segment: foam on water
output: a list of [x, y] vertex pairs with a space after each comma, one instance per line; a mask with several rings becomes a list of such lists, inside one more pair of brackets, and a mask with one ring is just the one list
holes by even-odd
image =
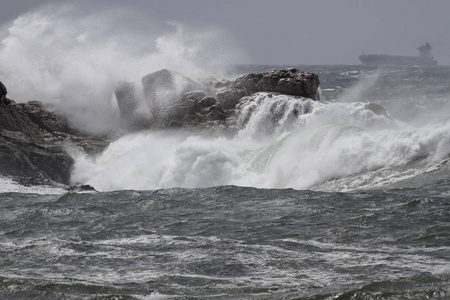
[[[364, 78], [359, 71], [345, 71], [338, 76], [359, 80], [352, 88], [345, 87], [345, 92], [329, 103], [296, 97], [263, 93], [253, 95], [241, 103], [235, 117], [241, 130], [233, 137], [210, 137], [197, 132], [186, 133], [171, 131], [133, 133], [116, 139], [104, 152], [93, 158], [76, 150], [71, 150], [75, 159], [72, 180], [76, 184], [89, 184], [102, 191], [125, 189], [155, 189], [173, 187], [205, 187], [223, 185], [251, 186], [265, 188], [323, 189], [346, 190], [360, 187], [371, 188], [414, 177], [440, 167], [450, 151], [449, 121], [423, 122], [417, 128], [397, 121], [381, 108], [364, 102], [365, 93], [375, 85], [381, 76], [381, 71], [370, 72]], [[21, 101], [40, 100], [68, 117], [71, 124], [79, 129], [97, 134], [117, 135], [121, 132], [119, 113], [113, 90], [122, 79], [139, 84], [142, 75], [165, 68], [171, 69], [193, 78], [211, 75], [223, 78], [226, 70], [217, 67], [238, 61], [243, 56], [224, 31], [214, 28], [196, 28], [172, 22], [162, 30], [150, 29], [160, 27], [138, 14], [114, 7], [107, 10], [86, 13], [70, 5], [45, 7], [21, 16], [1, 31], [0, 64], [1, 80], [6, 84], [11, 98]], [[9, 184], [6, 180], [4, 190], [15, 190]]]
[[[110, 193], [49, 195], [6, 195], [1, 203], [0, 250], [7, 264], [3, 268], [0, 293], [4, 298], [96, 298], [133, 297], [140, 299], [185, 297], [210, 298], [286, 299], [339, 297], [344, 294], [373, 298], [385, 294], [411, 299], [425, 299], [427, 295], [443, 295], [439, 299], [448, 299], [448, 231], [446, 227], [448, 195], [440, 195], [449, 188], [365, 191], [361, 193], [326, 193], [285, 189], [259, 189], [227, 186], [202, 189], [164, 189], [156, 191], [119, 191]], [[415, 297], [406, 297], [417, 290], [420, 294]]]
[[24, 186], [8, 178], [5, 178], [0, 176], [0, 191], [3, 193], [7, 193], [11, 192], [16, 193], [24, 193], [45, 194], [59, 194], [67, 192], [65, 189], [47, 186]]
[[[72, 177], [75, 182], [88, 183], [101, 190], [130, 189], [154, 189], [172, 187], [203, 187], [223, 185], [253, 186], [263, 188], [321, 189], [319, 185], [334, 179], [334, 190], [345, 190], [351, 185], [357, 187], [354, 176], [360, 180], [359, 185], [367, 188], [377, 186], [381, 178], [394, 181], [412, 176], [437, 164], [447, 156], [449, 151], [450, 123], [433, 124], [420, 128], [412, 128], [385, 115], [375, 113], [364, 103], [321, 103], [308, 99], [260, 93], [248, 98], [243, 104], [237, 119], [242, 128], [234, 138], [212, 137], [166, 132], [152, 132], [138, 133], [123, 137], [112, 143], [104, 153], [94, 158], [79, 154]], [[415, 163], [411, 168], [405, 166]]]

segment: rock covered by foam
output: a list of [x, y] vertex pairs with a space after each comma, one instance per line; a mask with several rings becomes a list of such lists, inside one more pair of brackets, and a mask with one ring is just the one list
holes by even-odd
[[[216, 128], [220, 127], [225, 128], [232, 122], [230, 116], [226, 115], [220, 104], [215, 97], [216, 92], [212, 86], [195, 81], [176, 72], [164, 69], [144, 76], [141, 81], [142, 84], [141, 91], [133, 84], [128, 82], [122, 82], [116, 88], [115, 93], [120, 112], [122, 123], [125, 130], [132, 131], [145, 130], [155, 128], [177, 128], [181, 127], [198, 128]], [[142, 94], [143, 99], [138, 98]]]
[[139, 99], [136, 87], [130, 83], [122, 83], [117, 87], [115, 92], [123, 123], [125, 128], [132, 131], [153, 128], [180, 127], [220, 128], [225, 129], [236, 128], [236, 123], [232, 117], [233, 111], [242, 98], [260, 92], [269, 92], [315, 99], [319, 85], [319, 80], [316, 74], [303, 72], [294, 68], [289, 68], [282, 70], [248, 74], [231, 81], [224, 80], [220, 81], [197, 82], [176, 72], [164, 69], [147, 75], [142, 78], [143, 99]]
[[[196, 81], [174, 71], [162, 70], [144, 76], [141, 81], [142, 87], [138, 87], [132, 83], [124, 82], [118, 85], [115, 91], [124, 131], [131, 131], [166, 128], [192, 128], [218, 131], [235, 132], [239, 127], [234, 117], [235, 109], [239, 109], [238, 103], [247, 96], [263, 91], [313, 98], [318, 88], [318, 80], [317, 75], [302, 72], [293, 68], [284, 70], [245, 75], [233, 81], [222, 80]], [[100, 152], [108, 145], [107, 141], [80, 132], [71, 127], [66, 118], [47, 109], [39, 102], [18, 103], [7, 98], [7, 87], [0, 81], [0, 175], [13, 178], [27, 184], [70, 183], [70, 176], [74, 160], [68, 152], [69, 147], [77, 147], [89, 155]]]

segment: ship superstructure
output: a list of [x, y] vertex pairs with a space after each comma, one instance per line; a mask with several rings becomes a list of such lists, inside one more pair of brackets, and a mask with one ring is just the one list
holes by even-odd
[[389, 55], [367, 54], [363, 54], [359, 56], [361, 63], [365, 65], [372, 65], [381, 66], [385, 65], [410, 66], [416, 65], [421, 66], [437, 66], [437, 61], [433, 57], [431, 52], [432, 46], [427, 42], [426, 44], [419, 47], [418, 49], [420, 53], [419, 56], [407, 56]]

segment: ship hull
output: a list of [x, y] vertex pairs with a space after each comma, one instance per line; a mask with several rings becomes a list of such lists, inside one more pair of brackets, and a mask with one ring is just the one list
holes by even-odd
[[404, 56], [382, 55], [376, 55], [371, 54], [367, 55], [360, 55], [359, 58], [363, 65], [382, 66], [412, 66], [416, 65], [421, 66], [436, 66], [438, 61], [432, 60], [425, 60], [421, 57], [409, 56]]

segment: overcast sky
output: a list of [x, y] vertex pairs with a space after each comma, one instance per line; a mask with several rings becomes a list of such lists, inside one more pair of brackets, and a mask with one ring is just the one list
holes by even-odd
[[[176, 21], [197, 26], [214, 26], [228, 32], [246, 55], [247, 59], [246, 63], [271, 64], [359, 64], [358, 56], [363, 53], [407, 55], [418, 55], [417, 47], [428, 41], [433, 47], [433, 55], [440, 65], [450, 65], [450, 1], [443, 0], [285, 0], [124, 0], [92, 0], [83, 3], [84, 10], [97, 10], [115, 3], [128, 7], [141, 15], [147, 15], [163, 25], [167, 21]], [[1, 23], [13, 21], [19, 15], [30, 11], [45, 3], [59, 3], [63, 1], [33, 0], [3, 0], [0, 11]]]

